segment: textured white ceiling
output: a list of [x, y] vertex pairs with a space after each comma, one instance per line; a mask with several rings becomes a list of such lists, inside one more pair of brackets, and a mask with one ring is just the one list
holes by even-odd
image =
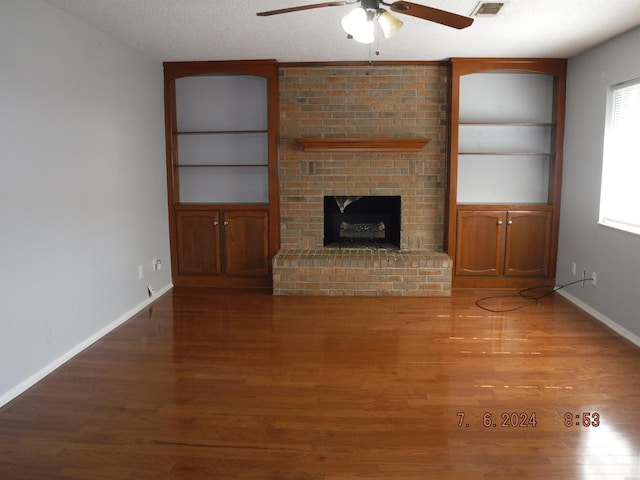
[[[163, 61], [252, 59], [273, 58], [282, 62], [436, 60], [462, 56], [507, 57], [570, 57], [592, 46], [640, 24], [640, 0], [507, 0], [501, 13], [497, 17], [479, 18], [467, 29], [458, 30], [398, 13], [393, 14], [405, 22], [404, 28], [392, 39], [384, 39], [381, 34], [371, 47], [347, 39], [340, 25], [340, 19], [353, 9], [353, 5], [308, 10], [267, 17], [257, 17], [256, 12], [317, 3], [322, 0], [45, 0], [49, 3], [76, 16], [131, 45]], [[413, 2], [469, 16], [477, 5], [478, 0], [415, 0]]]

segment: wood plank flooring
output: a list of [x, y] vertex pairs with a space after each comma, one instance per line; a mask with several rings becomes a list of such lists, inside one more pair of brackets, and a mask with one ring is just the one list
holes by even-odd
[[[494, 291], [454, 291], [450, 298], [275, 297], [256, 290], [175, 289], [0, 410], [0, 478], [4, 480], [104, 479], [383, 480], [465, 479], [640, 480], [640, 350], [556, 295], [512, 313], [490, 313], [478, 308], [473, 301]], [[521, 299], [485, 301], [495, 308], [515, 306]]]

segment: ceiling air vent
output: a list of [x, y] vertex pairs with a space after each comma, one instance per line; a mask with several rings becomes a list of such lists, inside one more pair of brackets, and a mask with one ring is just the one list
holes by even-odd
[[479, 2], [470, 16], [483, 17], [496, 16], [500, 11], [504, 5], [504, 3], [492, 2]]

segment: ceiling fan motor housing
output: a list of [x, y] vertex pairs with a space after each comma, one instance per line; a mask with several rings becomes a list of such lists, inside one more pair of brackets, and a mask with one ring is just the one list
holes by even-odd
[[370, 11], [372, 10], [376, 12], [380, 9], [380, 0], [361, 0], [360, 3], [361, 3], [361, 7], [366, 11]]

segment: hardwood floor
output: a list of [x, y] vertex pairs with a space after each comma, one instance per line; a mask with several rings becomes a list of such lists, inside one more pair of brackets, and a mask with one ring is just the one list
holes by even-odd
[[[0, 410], [0, 479], [109, 479], [384, 480], [465, 479], [559, 479], [638, 480], [640, 473], [640, 350], [556, 295], [517, 311], [497, 315], [477, 308], [473, 302], [487, 291], [454, 291], [451, 298], [274, 297], [262, 292], [196, 288], [174, 290]], [[520, 300], [490, 300], [492, 307], [510, 307]]]

